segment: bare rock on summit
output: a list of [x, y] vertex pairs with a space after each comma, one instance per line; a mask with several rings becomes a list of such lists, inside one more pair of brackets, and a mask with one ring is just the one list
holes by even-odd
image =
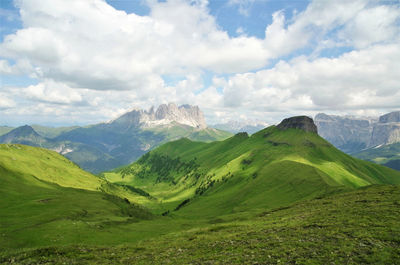
[[391, 144], [396, 143], [400, 141], [400, 122], [391, 122], [389, 123], [378, 123], [374, 125], [371, 137], [370, 147], [374, 147], [378, 146]]
[[309, 117], [305, 116], [294, 116], [296, 117], [286, 118], [276, 127], [282, 130], [291, 129], [291, 128], [295, 129], [299, 129], [303, 130], [307, 132], [318, 133], [316, 125], [315, 125], [313, 120]]
[[320, 135], [341, 150], [347, 153], [354, 153], [369, 148], [400, 142], [400, 111], [395, 111], [378, 117], [367, 117], [345, 116], [328, 115], [321, 113], [315, 116], [315, 122], [318, 128]]
[[388, 113], [379, 117], [379, 123], [381, 123], [400, 122], [400, 111], [396, 111], [394, 112]]
[[133, 110], [123, 115], [110, 123], [112, 124], [121, 126], [124, 128], [134, 127], [147, 128], [151, 128], [159, 126], [167, 126], [173, 123], [176, 123], [192, 127], [199, 129], [205, 129], [207, 126], [202, 112], [198, 106], [183, 105], [179, 107], [173, 103], [159, 105], [156, 111], [152, 106], [149, 111], [143, 110]]
[[372, 147], [400, 142], [400, 111], [396, 111], [383, 115], [379, 117], [379, 122], [374, 125], [372, 133], [371, 138], [370, 146]]

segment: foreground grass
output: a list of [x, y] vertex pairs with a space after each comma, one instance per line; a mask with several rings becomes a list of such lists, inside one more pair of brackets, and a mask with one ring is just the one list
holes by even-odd
[[208, 221], [209, 225], [193, 228], [188, 231], [172, 233], [136, 243], [114, 246], [89, 246], [79, 245], [11, 250], [3, 250], [0, 255], [0, 263], [29, 264], [279, 264], [396, 264], [400, 259], [400, 186], [371, 186], [349, 192], [303, 202], [287, 207], [254, 214], [239, 213], [234, 216], [222, 216]]

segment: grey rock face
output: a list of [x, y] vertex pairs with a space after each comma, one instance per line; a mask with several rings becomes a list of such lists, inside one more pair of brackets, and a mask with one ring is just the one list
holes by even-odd
[[400, 111], [396, 111], [398, 112], [393, 112], [383, 115], [379, 117], [379, 122], [374, 125], [371, 137], [370, 148], [375, 146], [391, 144], [395, 143], [400, 142]]
[[331, 143], [338, 148], [345, 152], [349, 153], [357, 151], [368, 147], [370, 143], [371, 135], [373, 128], [373, 124], [377, 119], [360, 118], [329, 115], [321, 113], [316, 115], [315, 120], [320, 135]]
[[371, 139], [370, 147], [373, 147], [383, 145], [391, 144], [395, 143], [400, 142], [400, 121], [399, 123], [385, 124], [377, 124], [374, 126], [372, 134]]
[[282, 130], [290, 129], [290, 128], [303, 130], [307, 132], [318, 133], [317, 128], [317, 127], [314, 123], [313, 119], [310, 118], [306, 116], [295, 116], [297, 117], [286, 118], [276, 127]]
[[385, 114], [378, 118], [360, 118], [345, 116], [338, 116], [322, 114], [322, 113], [315, 116], [315, 121], [321, 136], [343, 151], [349, 153], [357, 152], [361, 150], [378, 146], [400, 142], [400, 111]]
[[379, 119], [379, 123], [385, 123], [400, 122], [400, 111], [395, 111], [397, 112], [393, 112], [380, 116]]
[[153, 106], [149, 111], [143, 110], [134, 110], [123, 115], [112, 122], [111, 124], [115, 125], [119, 125], [126, 129], [133, 127], [142, 128], [150, 128], [158, 126], [163, 126], [168, 125], [175, 122], [176, 123], [185, 125], [200, 129], [203, 129], [207, 127], [202, 111], [200, 110], [198, 106], [183, 105], [178, 107], [173, 103], [169, 103], [168, 105], [164, 104], [160, 105], [155, 112]]

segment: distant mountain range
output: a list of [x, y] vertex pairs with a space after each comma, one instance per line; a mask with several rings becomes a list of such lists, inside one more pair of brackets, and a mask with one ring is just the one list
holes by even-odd
[[358, 158], [374, 162], [400, 171], [400, 142], [395, 143], [367, 149], [353, 154], [352, 155]]
[[56, 151], [70, 159], [86, 170], [96, 173], [115, 168], [132, 162], [149, 150], [163, 143], [183, 137], [198, 141], [211, 141], [224, 139], [232, 135], [231, 133], [207, 127], [203, 114], [197, 106], [184, 105], [180, 106], [171, 103], [161, 105], [155, 110], [133, 110], [112, 121], [83, 127], [68, 127], [52, 128], [36, 125], [30, 126], [26, 125], [13, 129], [9, 127], [1, 127], [5, 134], [0, 137], [0, 143], [14, 143], [42, 147]]
[[329, 115], [321, 113], [315, 116], [315, 122], [318, 128], [319, 134], [334, 145], [341, 150], [354, 156], [388, 166], [399, 170], [400, 160], [398, 143], [400, 142], [400, 111], [396, 111], [377, 117], [363, 117], [343, 116]]
[[201, 130], [207, 128], [207, 126], [202, 111], [196, 106], [187, 105], [187, 104], [179, 106], [179, 107], [172, 103], [167, 104], [169, 105], [164, 104], [160, 105], [155, 111], [153, 106], [148, 111], [139, 109], [137, 110], [133, 110], [110, 122], [114, 127], [119, 127], [123, 130], [128, 130], [133, 127], [138, 128], [152, 128], [160, 126], [171, 126], [171, 124], [177, 123], [181, 125], [186, 125], [190, 127], [196, 128]]
[[268, 125], [266, 122], [249, 120], [241, 121], [234, 121], [232, 120], [225, 123], [221, 123], [212, 125], [209, 127], [215, 128], [221, 130], [228, 131], [232, 133], [245, 132], [252, 134], [262, 129], [267, 127]]
[[[53, 128], [37, 125], [16, 127], [0, 126], [0, 143], [14, 143], [42, 147], [56, 151], [70, 159], [86, 170], [97, 173], [115, 168], [131, 163], [147, 152], [163, 143], [185, 137], [192, 140], [207, 142], [226, 139], [234, 133], [245, 132], [252, 134], [266, 127], [266, 123], [258, 121], [232, 121], [207, 127], [202, 111], [196, 106], [184, 105], [180, 106], [171, 103], [160, 105], [157, 109], [153, 107], [148, 110], [134, 109], [111, 121], [83, 127], [78, 126]], [[323, 113], [316, 115], [315, 120], [320, 135], [342, 151], [364, 159], [396, 168], [398, 163], [396, 155], [397, 146], [391, 148], [386, 146], [400, 142], [400, 111], [385, 114], [379, 117], [363, 117], [328, 115]]]
[[315, 116], [315, 121], [320, 135], [341, 150], [348, 153], [358, 152], [365, 149], [395, 143], [400, 141], [400, 111], [399, 111], [386, 114], [379, 117], [361, 117], [343, 116], [329, 115], [321, 113]]

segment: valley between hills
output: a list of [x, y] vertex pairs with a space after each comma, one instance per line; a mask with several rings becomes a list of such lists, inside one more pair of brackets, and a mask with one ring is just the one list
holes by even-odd
[[220, 141], [194, 141], [184, 137], [162, 144], [143, 155], [133, 163], [93, 175], [55, 151], [17, 143], [0, 144], [1, 199], [0, 204], [0, 263], [9, 264], [331, 264], [394, 264], [400, 257], [400, 171], [356, 158], [344, 153], [318, 135], [318, 129], [311, 118], [304, 116], [286, 118], [280, 124], [267, 127], [251, 135], [241, 132]]

